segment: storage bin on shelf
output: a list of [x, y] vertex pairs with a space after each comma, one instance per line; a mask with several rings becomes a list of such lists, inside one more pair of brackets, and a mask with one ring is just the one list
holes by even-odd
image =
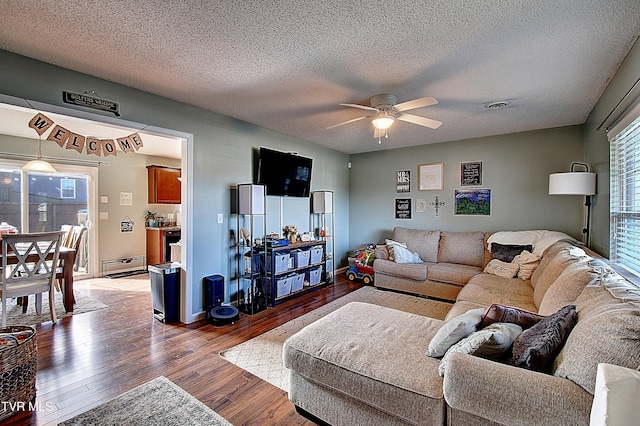
[[299, 291], [303, 289], [304, 283], [305, 274], [303, 273], [295, 273], [297, 274], [292, 274], [291, 279], [291, 292], [294, 292]]
[[276, 296], [277, 298], [285, 296], [291, 293], [292, 285], [292, 280], [293, 280], [292, 276], [284, 276], [277, 279], [276, 282]]
[[290, 252], [293, 259], [293, 265], [295, 268], [299, 268], [308, 266], [310, 261], [310, 250], [303, 250], [297, 249], [299, 250], [294, 250]]
[[316, 285], [320, 283], [322, 270], [322, 267], [317, 267], [319, 268], [314, 268], [309, 270], [307, 273], [307, 282], [308, 280], [310, 286]]
[[315, 246], [310, 249], [310, 264], [316, 264], [322, 262], [323, 251], [323, 247], [321, 246]]
[[[271, 255], [267, 258], [266, 267], [266, 271], [269, 272], [279, 273], [284, 272], [289, 269], [290, 256], [288, 252], [283, 254], [275, 254]], [[270, 256], [275, 256], [275, 267], [274, 265], [275, 270], [271, 272], [272, 264], [272, 260]]]

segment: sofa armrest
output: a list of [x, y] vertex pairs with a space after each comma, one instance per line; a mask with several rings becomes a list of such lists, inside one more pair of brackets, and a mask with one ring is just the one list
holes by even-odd
[[445, 400], [452, 409], [465, 412], [503, 424], [519, 424], [540, 425], [559, 424], [566, 425], [589, 424], [593, 396], [569, 380], [500, 363], [461, 353], [452, 353], [445, 373], [443, 387]]

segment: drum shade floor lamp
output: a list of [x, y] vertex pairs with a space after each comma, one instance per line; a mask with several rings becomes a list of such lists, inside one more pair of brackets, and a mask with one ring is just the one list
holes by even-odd
[[[583, 230], [583, 242], [588, 247], [590, 243], [591, 196], [596, 194], [596, 174], [590, 172], [588, 164], [577, 162], [572, 163], [570, 172], [554, 173], [549, 175], [549, 195], [584, 195], [586, 211], [585, 224]], [[575, 172], [575, 166], [581, 166], [585, 168], [585, 171]]]

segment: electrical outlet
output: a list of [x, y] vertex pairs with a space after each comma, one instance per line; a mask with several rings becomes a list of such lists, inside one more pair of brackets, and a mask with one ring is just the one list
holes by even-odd
[[222, 224], [223, 222], [223, 215], [224, 214], [220, 213], [218, 215], [218, 224]]

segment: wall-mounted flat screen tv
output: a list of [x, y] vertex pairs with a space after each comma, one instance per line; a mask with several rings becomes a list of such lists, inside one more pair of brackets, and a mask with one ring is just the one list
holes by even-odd
[[255, 179], [255, 183], [265, 185], [267, 195], [280, 196], [303, 197], [309, 197], [310, 193], [310, 189], [312, 165], [312, 159], [293, 154], [260, 147], [258, 160], [257, 175]]

